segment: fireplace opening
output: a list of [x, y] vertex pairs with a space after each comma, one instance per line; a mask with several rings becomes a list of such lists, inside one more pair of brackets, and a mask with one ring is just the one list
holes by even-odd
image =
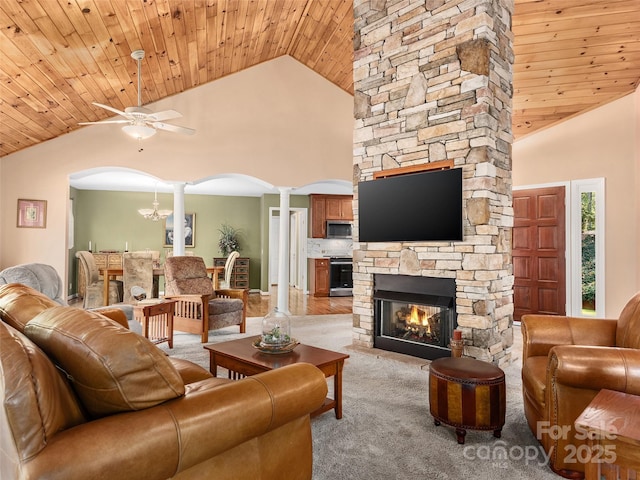
[[427, 359], [434, 359], [451, 355], [449, 344], [453, 331], [457, 327], [455, 304], [455, 296], [456, 288], [454, 279], [397, 275], [375, 274], [374, 279], [374, 347]]

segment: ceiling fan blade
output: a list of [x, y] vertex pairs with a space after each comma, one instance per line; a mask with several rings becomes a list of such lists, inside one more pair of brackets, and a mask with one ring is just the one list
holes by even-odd
[[107, 105], [101, 104], [96, 102], [92, 102], [93, 105], [97, 106], [112, 112], [126, 117], [128, 115], [124, 112], [116, 109]]
[[149, 122], [154, 127], [163, 130], [189, 135], [195, 134], [195, 130], [190, 128], [159, 122]]
[[161, 121], [178, 118], [182, 117], [182, 114], [174, 110], [167, 110], [155, 113], [151, 113], [148, 118], [152, 121]]
[[130, 120], [123, 119], [121, 120], [108, 120], [96, 122], [79, 122], [78, 125], [87, 125], [108, 124], [117, 124], [130, 123]]

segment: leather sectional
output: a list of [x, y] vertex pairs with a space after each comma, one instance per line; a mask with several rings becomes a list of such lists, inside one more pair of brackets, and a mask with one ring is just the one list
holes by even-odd
[[327, 385], [323, 374], [311, 364], [297, 364], [237, 381], [215, 378], [206, 370], [190, 362], [169, 357], [145, 338], [129, 330], [122, 310], [110, 312], [115, 321], [99, 313], [60, 305], [32, 288], [17, 284], [0, 285], [0, 395], [3, 407], [0, 411], [0, 479], [164, 479], [213, 478], [310, 479], [312, 474], [312, 444], [309, 414], [321, 406], [326, 396]]

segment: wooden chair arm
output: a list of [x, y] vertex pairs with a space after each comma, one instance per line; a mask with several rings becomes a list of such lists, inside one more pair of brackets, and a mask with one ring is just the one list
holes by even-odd
[[174, 295], [164, 296], [164, 300], [176, 300], [180, 302], [184, 302], [199, 303], [204, 304], [208, 302], [212, 296], [207, 294], [208, 295], [190, 294], [185, 294], [181, 295]]
[[216, 297], [223, 298], [235, 298], [240, 299], [246, 302], [248, 298], [248, 289], [216, 289], [215, 292]]

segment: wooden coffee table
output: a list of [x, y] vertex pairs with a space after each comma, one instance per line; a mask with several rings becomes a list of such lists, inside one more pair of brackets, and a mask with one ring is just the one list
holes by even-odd
[[342, 372], [344, 361], [350, 356], [341, 353], [306, 345], [300, 344], [290, 353], [280, 354], [267, 354], [259, 351], [252, 345], [260, 336], [254, 336], [246, 338], [215, 344], [208, 344], [203, 347], [210, 352], [210, 371], [216, 377], [218, 367], [229, 369], [229, 378], [236, 379], [253, 375], [296, 363], [310, 363], [322, 371], [327, 378], [334, 376], [334, 399], [327, 398], [322, 406], [311, 415], [315, 416], [334, 408], [336, 419], [342, 419]]

